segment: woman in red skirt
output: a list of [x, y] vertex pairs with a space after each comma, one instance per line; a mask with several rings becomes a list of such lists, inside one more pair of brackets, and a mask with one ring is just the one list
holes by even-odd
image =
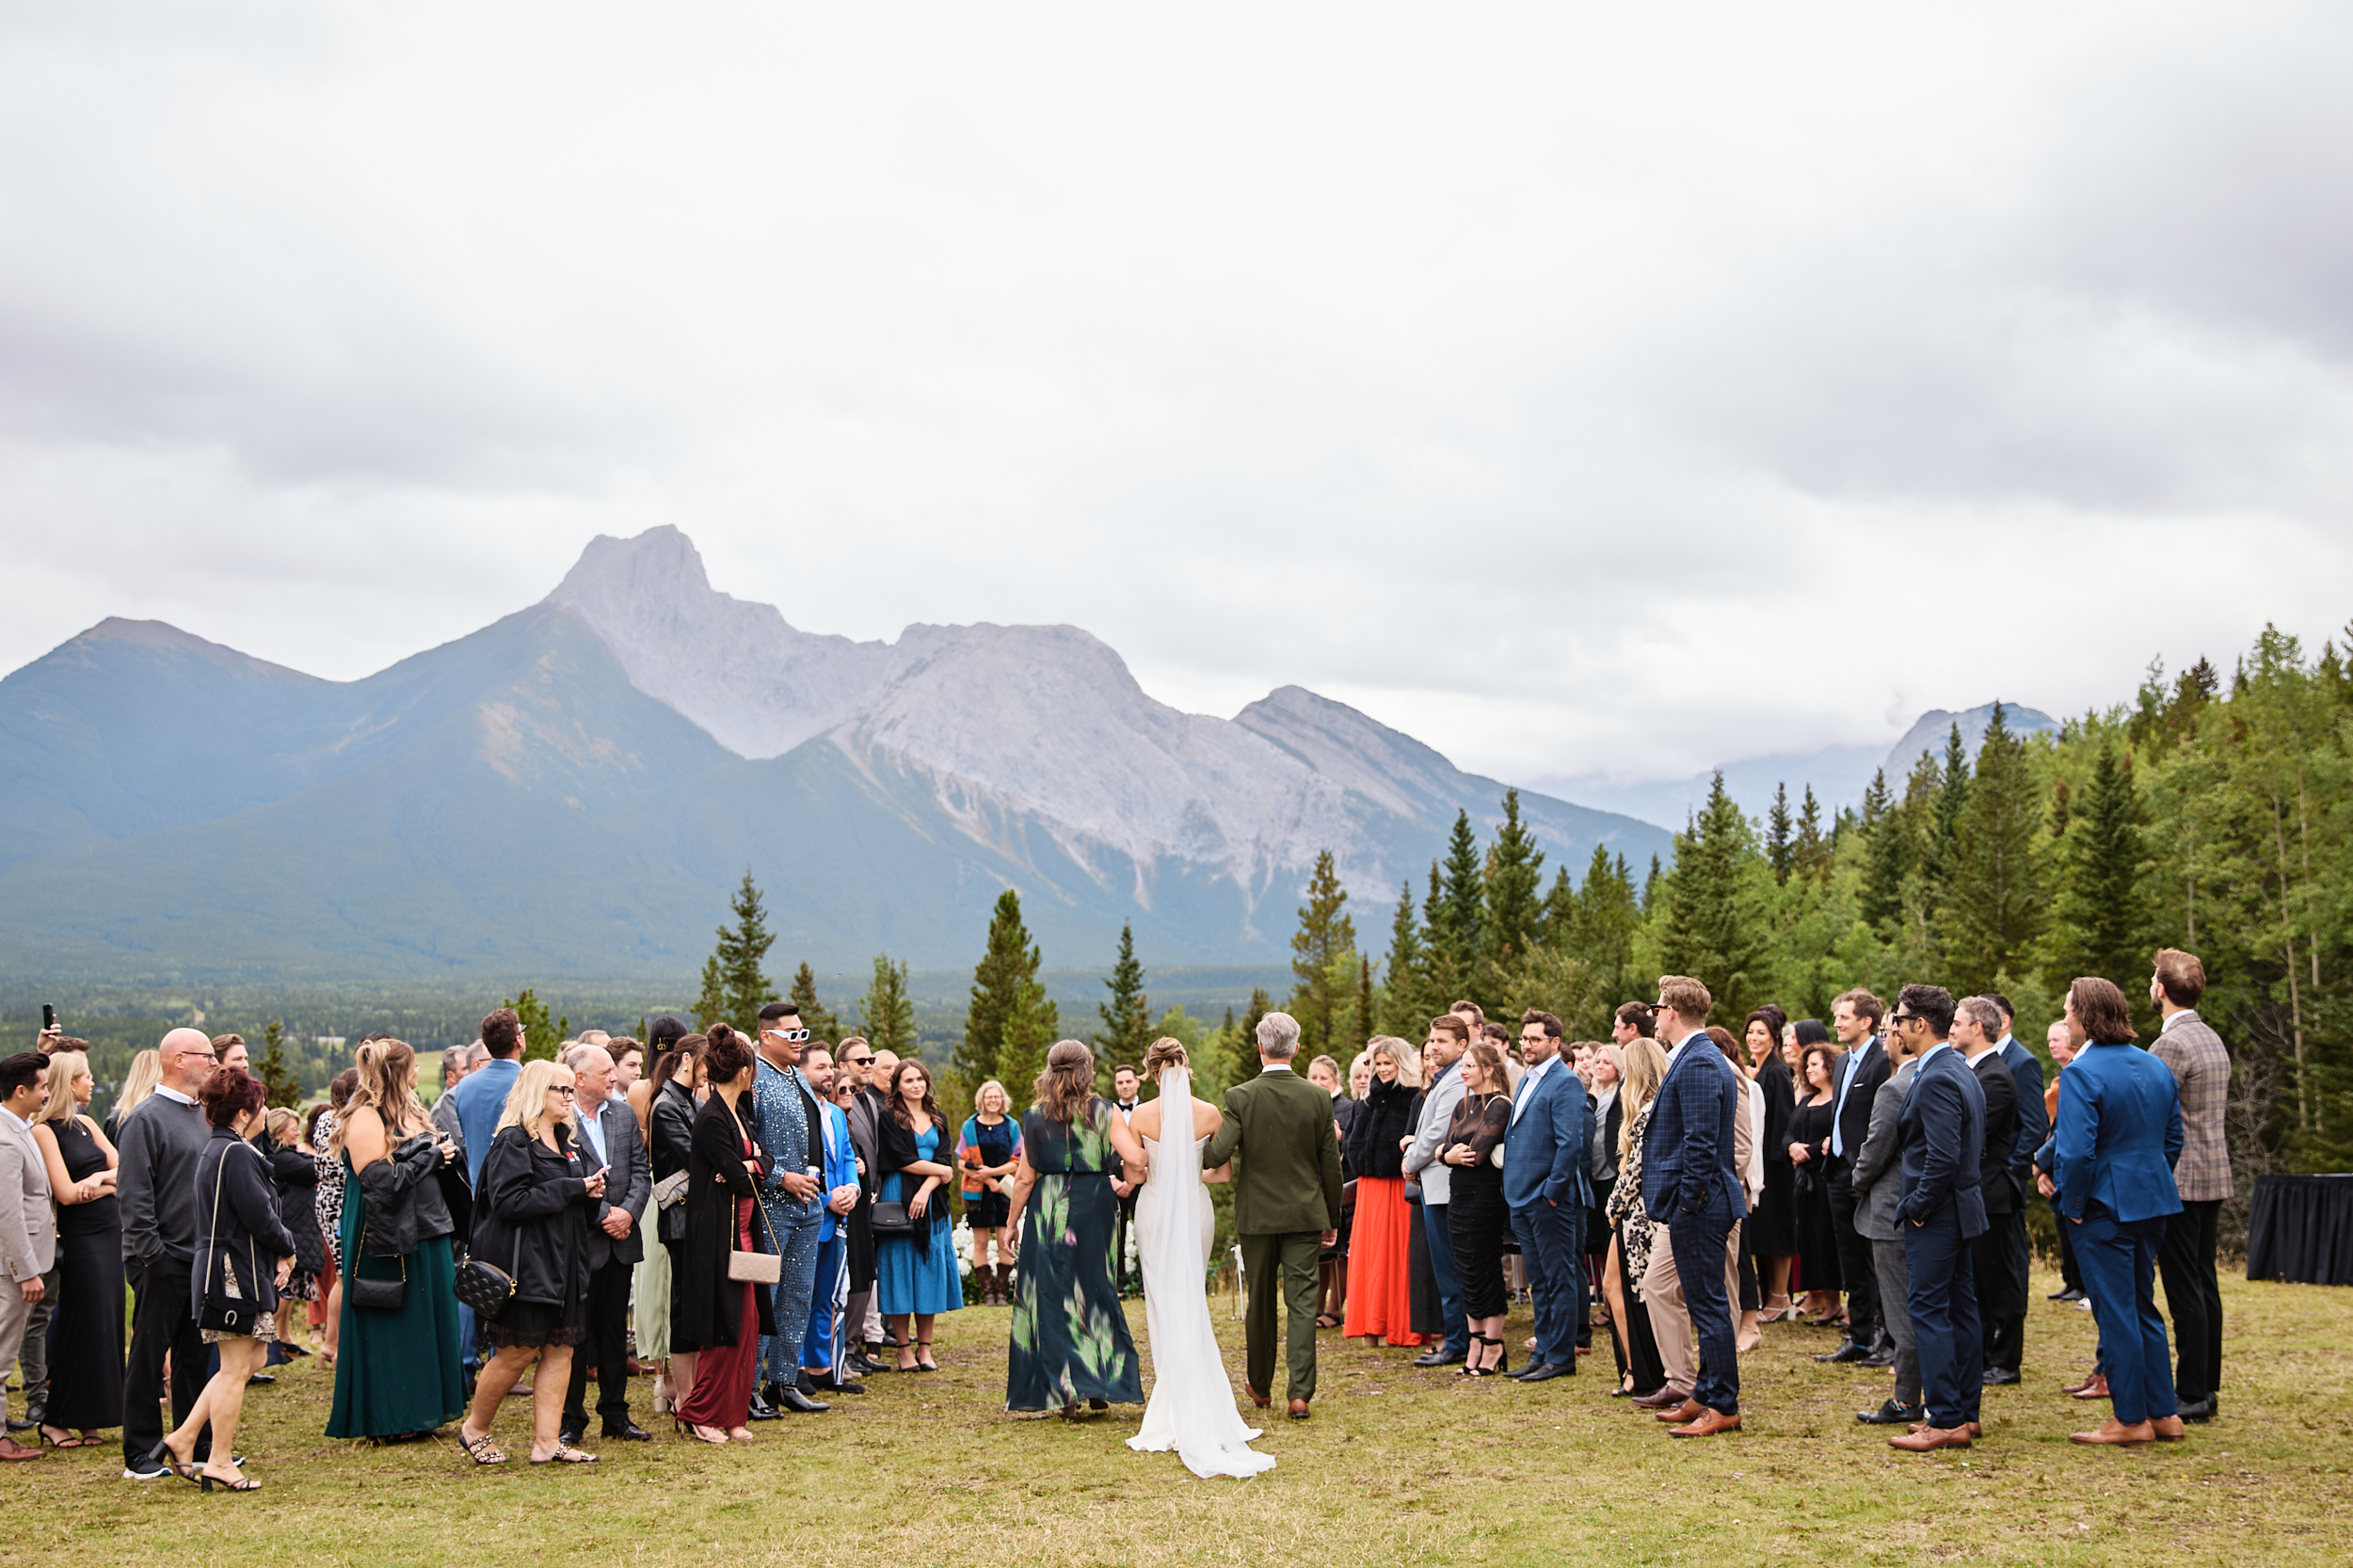
[[1347, 1336], [1369, 1336], [1377, 1344], [1416, 1347], [1425, 1342], [1411, 1325], [1408, 1239], [1417, 1215], [1405, 1200], [1401, 1154], [1412, 1132], [1412, 1109], [1417, 1090], [1418, 1058], [1411, 1046], [1396, 1037], [1379, 1036], [1368, 1044], [1374, 1078], [1351, 1128], [1345, 1150], [1348, 1169], [1355, 1183], [1354, 1223], [1349, 1249], [1351, 1277], [1343, 1329]]
[[671, 1351], [697, 1352], [694, 1387], [675, 1409], [680, 1432], [711, 1443], [749, 1440], [748, 1412], [758, 1375], [759, 1335], [776, 1333], [767, 1291], [728, 1277], [731, 1251], [755, 1251], [756, 1183], [765, 1173], [766, 1159], [752, 1137], [739, 1105], [754, 1080], [755, 1064], [749, 1041], [724, 1024], [711, 1030], [705, 1057], [712, 1094], [696, 1112], [690, 1148], [686, 1235], [674, 1288]]

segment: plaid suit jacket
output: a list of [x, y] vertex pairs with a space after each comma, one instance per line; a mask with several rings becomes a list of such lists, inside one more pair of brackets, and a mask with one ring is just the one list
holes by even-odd
[[2224, 1116], [2232, 1064], [2225, 1047], [2215, 1031], [2191, 1010], [2176, 1013], [2150, 1048], [2171, 1070], [2179, 1084], [2184, 1144], [2173, 1171], [2183, 1202], [2229, 1199], [2233, 1194], [2233, 1181], [2224, 1131]]

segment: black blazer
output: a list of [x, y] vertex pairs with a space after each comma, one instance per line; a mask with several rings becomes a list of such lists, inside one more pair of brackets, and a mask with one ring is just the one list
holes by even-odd
[[[665, 1084], [653, 1096], [649, 1111], [650, 1137], [650, 1182], [659, 1182], [688, 1169], [695, 1118], [699, 1106], [691, 1092], [674, 1083]], [[675, 1246], [684, 1241], [684, 1205], [660, 1210], [656, 1223], [662, 1242]]]
[[358, 1181], [365, 1199], [365, 1254], [381, 1259], [412, 1255], [421, 1240], [453, 1234], [454, 1226], [440, 1178], [442, 1161], [433, 1128], [403, 1137], [384, 1158], [358, 1172]]
[[586, 1195], [585, 1180], [590, 1172], [571, 1144], [569, 1128], [557, 1125], [555, 1150], [528, 1135], [519, 1123], [501, 1129], [493, 1139], [480, 1171], [472, 1256], [510, 1272], [516, 1282], [515, 1300], [563, 1306], [585, 1300], [588, 1285], [588, 1234], [596, 1202]]
[[1971, 1066], [1984, 1098], [1984, 1141], [1979, 1158], [1984, 1206], [1989, 1214], [2007, 1214], [2017, 1210], [2022, 1198], [2009, 1168], [2009, 1158], [2017, 1136], [2018, 1108], [2014, 1077], [1999, 1051], [1988, 1052]]
[[1402, 1176], [1401, 1139], [1410, 1136], [1415, 1128], [1410, 1114], [1417, 1092], [1402, 1083], [1387, 1083], [1375, 1076], [1350, 1128], [1344, 1150], [1348, 1175], [1395, 1180]]
[[[678, 1249], [672, 1308], [672, 1349], [699, 1351], [737, 1343], [745, 1327], [741, 1320], [743, 1287], [728, 1279], [728, 1257], [737, 1242], [736, 1212], [739, 1200], [759, 1196], [745, 1167], [744, 1144], [751, 1135], [715, 1090], [696, 1110], [689, 1152], [685, 1237]], [[753, 1289], [758, 1316], [757, 1333], [776, 1334], [770, 1290]], [[761, 1209], [755, 1204], [751, 1227], [755, 1247], [767, 1233]], [[768, 1162], [753, 1144], [756, 1160], [764, 1175]], [[772, 1238], [764, 1250], [776, 1250]]]
[[1892, 1076], [1892, 1064], [1883, 1043], [1876, 1036], [1861, 1051], [1850, 1055], [1844, 1073], [1850, 1080], [1842, 1101], [1834, 1089], [1836, 1140], [1844, 1154], [1831, 1160], [1829, 1174], [1833, 1186], [1849, 1187], [1849, 1170], [1867, 1136], [1869, 1116], [1879, 1087]]
[[1788, 1152], [1788, 1125], [1796, 1104], [1791, 1073], [1776, 1047], [1762, 1064], [1753, 1082], [1756, 1089], [1766, 1096], [1762, 1132], [1769, 1184], [1774, 1184], [1774, 1172], [1789, 1172], [1794, 1163]]
[[279, 1297], [275, 1275], [279, 1259], [296, 1256], [296, 1241], [281, 1221], [275, 1180], [264, 1156], [226, 1128], [214, 1128], [197, 1161], [195, 1182], [201, 1238], [191, 1258], [191, 1288], [197, 1304], [221, 1288], [224, 1268], [234, 1266], [241, 1297], [262, 1314], [275, 1311]]
[[[632, 1266], [644, 1257], [640, 1226], [651, 1192], [650, 1165], [632, 1110], [622, 1096], [610, 1096], [598, 1107], [599, 1126], [606, 1145], [607, 1185], [587, 1230], [588, 1266], [593, 1272], [615, 1262]], [[630, 1214], [632, 1227], [626, 1238], [616, 1241], [601, 1228], [602, 1221], [616, 1208]], [[584, 1136], [577, 1141], [584, 1161], [593, 1155]]]

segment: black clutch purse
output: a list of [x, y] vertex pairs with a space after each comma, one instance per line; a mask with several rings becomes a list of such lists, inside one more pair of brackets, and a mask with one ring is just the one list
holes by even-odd
[[366, 1229], [364, 1225], [360, 1246], [355, 1256], [355, 1272], [346, 1284], [346, 1295], [356, 1308], [376, 1311], [399, 1312], [405, 1304], [407, 1278], [405, 1256], [398, 1259], [401, 1271], [397, 1278], [368, 1277], [357, 1272], [357, 1265], [366, 1257]]
[[904, 1202], [877, 1202], [872, 1206], [870, 1222], [872, 1234], [877, 1237], [913, 1235], [916, 1227]]

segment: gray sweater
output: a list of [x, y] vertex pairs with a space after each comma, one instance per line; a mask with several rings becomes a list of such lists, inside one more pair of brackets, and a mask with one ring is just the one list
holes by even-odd
[[154, 1265], [168, 1258], [186, 1266], [205, 1230], [206, 1217], [200, 1208], [195, 1179], [198, 1161], [211, 1136], [201, 1108], [177, 1101], [159, 1092], [140, 1103], [120, 1125], [119, 1141], [120, 1160], [118, 1183], [124, 1259], [130, 1265]]

